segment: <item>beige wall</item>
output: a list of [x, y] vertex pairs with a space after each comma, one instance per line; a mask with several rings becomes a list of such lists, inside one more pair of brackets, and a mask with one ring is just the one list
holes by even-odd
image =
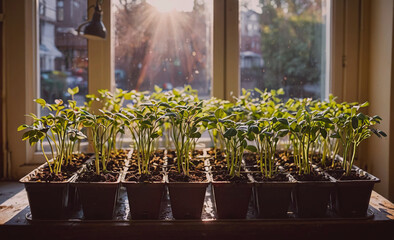
[[368, 81], [367, 88], [370, 105], [368, 111], [370, 115], [378, 115], [382, 117], [383, 121], [379, 128], [390, 135], [384, 139], [379, 139], [375, 136], [371, 137], [368, 141], [367, 145], [363, 145], [367, 148], [367, 157], [368, 171], [375, 175], [381, 179], [381, 183], [377, 184], [375, 190], [382, 194], [383, 196], [388, 197], [393, 201], [394, 197], [393, 181], [394, 173], [393, 167], [394, 163], [393, 159], [389, 159], [394, 152], [394, 149], [389, 147], [394, 138], [393, 126], [394, 120], [391, 115], [392, 107], [392, 84], [393, 48], [393, 0], [375, 0], [370, 1], [369, 42], [369, 54]]
[[20, 168], [25, 162], [28, 149], [28, 145], [24, 144], [21, 144], [22, 133], [18, 133], [16, 130], [19, 125], [24, 123], [26, 120], [25, 113], [26, 115], [25, 103], [29, 97], [27, 90], [29, 86], [26, 83], [27, 69], [24, 62], [27, 58], [26, 53], [26, 45], [25, 43], [26, 37], [24, 12], [26, 11], [24, 1], [17, 1], [10, 5], [10, 1], [4, 1], [4, 42], [6, 46], [4, 50], [5, 63], [6, 99], [6, 103], [14, 103], [13, 107], [7, 107], [6, 112], [6, 116], [14, 116], [13, 121], [7, 121], [6, 124], [7, 145], [9, 156], [8, 163], [12, 166], [8, 166], [7, 168], [11, 167], [11, 177], [17, 179], [25, 172], [21, 173]]

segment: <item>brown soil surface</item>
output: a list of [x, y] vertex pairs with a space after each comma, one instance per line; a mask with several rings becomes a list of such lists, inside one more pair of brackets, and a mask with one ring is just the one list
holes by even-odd
[[106, 168], [107, 166], [107, 171], [109, 171], [118, 172], [123, 171], [124, 165], [125, 167], [125, 163], [124, 159], [110, 159], [109, 162], [108, 161]]
[[252, 175], [256, 182], [287, 182], [289, 181], [287, 176], [284, 174], [280, 173], [276, 173], [270, 178], [269, 178], [265, 176], [260, 172], [256, 173], [253, 173]]
[[158, 150], [154, 152], [154, 156], [151, 160], [150, 162], [151, 164], [155, 164], [163, 166], [164, 164], [164, 150]]
[[246, 166], [252, 166], [257, 165], [258, 159], [258, 155], [256, 153], [250, 152], [244, 152], [243, 156], [245, 163]]
[[249, 182], [249, 180], [246, 173], [241, 173], [240, 176], [236, 176], [232, 177], [228, 175], [227, 171], [218, 171], [216, 172], [212, 172], [213, 176], [213, 180], [216, 181], [229, 181], [233, 183], [245, 183]]
[[[226, 170], [227, 168], [227, 161], [226, 161], [224, 152], [220, 150], [219, 149], [216, 156], [216, 158], [214, 154], [210, 156], [212, 156], [209, 160], [212, 172], [213, 171], [217, 171]], [[213, 152], [213, 150], [209, 150], [212, 152]]]
[[[157, 165], [150, 165], [149, 170], [151, 173], [152, 174], [158, 174], [162, 171], [162, 167]], [[128, 169], [129, 172], [137, 172], [139, 171], [138, 166], [136, 163], [132, 163]]]
[[203, 171], [190, 171], [189, 176], [188, 176], [173, 169], [172, 169], [168, 172], [168, 176], [169, 182], [202, 182], [206, 181], [206, 173]]
[[224, 155], [224, 151], [220, 149], [216, 149], [212, 148], [208, 150], [207, 153], [212, 156], [215, 156], [215, 151], [217, 156], [220, 155]]
[[129, 150], [123, 149], [118, 149], [117, 152], [112, 152], [110, 155], [111, 158], [122, 159], [127, 159], [127, 156], [129, 152]]
[[173, 150], [167, 150], [167, 163], [168, 165], [172, 165], [176, 163], [175, 162], [176, 152]]
[[[163, 165], [164, 165], [164, 150], [158, 150], [154, 152], [153, 155], [150, 159], [150, 164]], [[130, 162], [133, 163], [137, 164], [137, 152], [134, 151], [131, 156]]]
[[344, 170], [337, 170], [333, 171], [327, 171], [327, 173], [333, 177], [338, 180], [370, 180], [370, 178], [366, 175], [361, 175], [354, 171], [351, 171], [349, 175], [346, 175]]
[[193, 159], [190, 161], [191, 167], [191, 169], [194, 170], [198, 170], [202, 171], [205, 170], [205, 164], [203, 159]]
[[340, 163], [342, 162], [336, 161], [334, 162], [334, 166], [332, 166], [332, 161], [331, 159], [327, 159], [324, 167], [320, 162], [316, 164], [319, 167], [324, 170], [342, 170], [343, 168], [342, 164]]
[[194, 150], [192, 154], [193, 157], [203, 155], [203, 150]]
[[125, 180], [127, 181], [144, 182], [161, 182], [163, 178], [163, 175], [161, 174], [140, 174], [133, 172], [128, 172], [126, 175]]
[[82, 174], [78, 177], [77, 182], [116, 182], [118, 178], [119, 174], [120, 173], [102, 173], [98, 175], [93, 171], [87, 171], [82, 173], [80, 173]]
[[72, 175], [72, 173], [62, 172], [58, 174], [50, 173], [49, 167], [45, 167], [45, 168], [39, 170], [39, 171], [35, 176], [31, 177], [30, 181], [45, 182], [61, 182], [65, 181], [71, 177]]
[[329, 181], [329, 178], [324, 175], [324, 174], [316, 172], [312, 172], [309, 174], [292, 174], [292, 175], [296, 180], [301, 181]]
[[62, 171], [65, 172], [73, 173], [79, 170], [88, 159], [90, 158], [91, 154], [86, 154], [80, 153], [82, 154], [73, 154], [71, 160], [67, 165], [63, 165], [62, 167]]

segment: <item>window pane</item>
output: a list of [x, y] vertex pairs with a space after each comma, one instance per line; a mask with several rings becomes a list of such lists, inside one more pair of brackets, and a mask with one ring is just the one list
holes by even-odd
[[[87, 40], [77, 35], [76, 30], [81, 23], [87, 20], [87, 0], [39, 0], [39, 46], [40, 68], [40, 76], [39, 91], [40, 97], [45, 99], [48, 103], [53, 103], [55, 99], [62, 99], [65, 101], [72, 98], [67, 91], [68, 88], [72, 88], [79, 87], [79, 93], [74, 98], [79, 105], [83, 105], [88, 89], [88, 69], [87, 46]], [[40, 115], [47, 115], [47, 109], [41, 110]]]
[[113, 7], [115, 23], [115, 73], [116, 87], [128, 90], [153, 91], [155, 84], [166, 90], [178, 87], [183, 87], [186, 83], [199, 91], [199, 96], [203, 98], [211, 96], [212, 62], [212, 13], [213, 1], [205, 0], [149, 0], [143, 1], [133, 0], [115, 0]]
[[327, 77], [326, 72], [327, 54], [326, 33], [329, 21], [328, 0], [240, 0], [240, 59], [241, 87], [247, 89], [274, 89], [283, 88], [285, 92], [285, 98], [294, 97], [301, 97], [324, 98], [326, 89], [325, 85]]

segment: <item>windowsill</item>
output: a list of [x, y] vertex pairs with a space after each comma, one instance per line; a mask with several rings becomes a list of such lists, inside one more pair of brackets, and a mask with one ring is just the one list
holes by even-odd
[[43, 221], [31, 222], [26, 219], [26, 214], [31, 210], [28, 206], [27, 196], [22, 184], [6, 183], [0, 183], [0, 193], [7, 189], [7, 197], [0, 198], [0, 234], [3, 239], [20, 239], [29, 238], [52, 239], [54, 235], [58, 239], [78, 239], [82, 237], [86, 239], [114, 239], [137, 238], [177, 239], [181, 236], [185, 238], [236, 239], [256, 239], [267, 238], [284, 239], [290, 236], [294, 239], [305, 239], [305, 233], [324, 239], [346, 239], [387, 239], [387, 233], [391, 232], [394, 221], [394, 204], [373, 191], [371, 197], [370, 206], [373, 216], [368, 219], [293, 219], [271, 220], [267, 219], [239, 220], [215, 220], [207, 221], [195, 220], [181, 221], [177, 220], [135, 221], [81, 221], [77, 222], [67, 221]]

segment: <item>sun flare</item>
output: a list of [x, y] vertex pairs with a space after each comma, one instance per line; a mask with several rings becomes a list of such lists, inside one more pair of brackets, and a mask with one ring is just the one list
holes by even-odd
[[177, 11], [186, 12], [190, 12], [193, 10], [193, 6], [194, 4], [193, 0], [171, 0], [167, 1], [159, 0], [147, 0], [147, 2], [157, 9], [157, 11], [164, 13], [166, 13], [170, 12], [174, 10]]

